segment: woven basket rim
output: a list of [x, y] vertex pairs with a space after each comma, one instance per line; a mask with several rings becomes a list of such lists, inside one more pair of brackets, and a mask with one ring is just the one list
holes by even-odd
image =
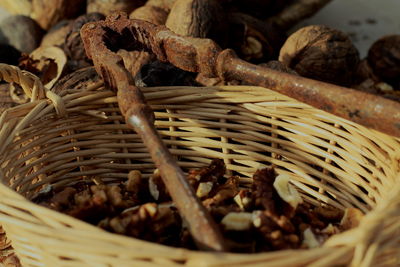
[[[379, 221], [388, 216], [399, 216], [400, 196], [400, 190], [394, 186], [393, 191], [388, 192], [386, 201], [381, 202], [370, 212], [366, 215], [358, 228], [339, 234], [325, 243], [323, 247], [308, 250], [286, 251], [266, 252], [258, 254], [250, 254], [254, 263], [259, 259], [272, 258], [285, 255], [290, 252], [292, 256], [295, 254], [309, 254], [310, 259], [316, 255], [323, 255], [327, 257], [331, 255], [346, 257], [356, 251], [353, 260], [353, 264], [364, 263], [362, 256], [365, 255], [366, 251], [369, 247], [373, 238], [369, 233], [374, 233], [381, 227]], [[48, 107], [56, 110], [59, 116], [63, 116], [63, 112], [74, 106], [89, 100], [95, 101], [96, 96], [98, 99], [107, 98], [109, 102], [116, 101], [111, 92], [104, 92], [94, 96], [90, 96], [84, 92], [73, 92], [60, 97], [52, 95], [46, 92], [47, 98], [42, 94], [38, 94], [38, 100], [16, 107], [10, 109], [3, 113], [0, 118], [1, 128], [6, 121], [12, 121], [11, 117], [19, 118], [26, 117], [33, 108], [39, 106]], [[111, 242], [113, 238], [122, 239], [128, 243], [134, 238], [121, 236], [111, 233], [106, 232], [94, 226], [71, 217], [43, 207], [33, 203], [21, 195], [0, 182], [0, 191], [4, 192], [1, 198], [9, 198], [18, 201], [20, 205], [25, 205], [31, 209], [34, 213], [53, 213], [62, 218], [66, 225], [69, 223], [83, 227], [78, 232], [83, 230], [102, 235]], [[225, 263], [229, 262], [233, 264], [236, 261], [242, 261], [249, 255], [243, 254], [229, 253], [215, 254], [207, 252], [192, 251], [180, 248], [173, 248], [162, 245], [140, 240], [144, 248], [156, 251], [158, 253], [167, 255], [171, 258], [175, 257], [179, 259], [188, 255], [192, 255], [192, 262], [195, 263], [202, 258], [213, 260], [217, 257], [230, 257]], [[258, 95], [253, 92], [267, 92], [280, 95], [265, 88], [248, 86], [218, 86], [216, 87], [205, 87], [204, 90], [216, 91], [221, 90], [220, 95], [223, 95], [225, 89], [243, 93], [243, 90], [248, 92], [249, 99]], [[179, 90], [187, 91], [189, 87], [156, 87], [152, 88], [147, 88], [148, 94], [148, 102], [166, 95], [176, 95]], [[0, 212], [0, 219], [5, 222], [12, 223], [16, 223], [16, 221]], [[375, 135], [383, 139], [387, 137], [386, 135], [375, 131], [368, 131], [368, 135]], [[348, 125], [355, 126], [362, 134], [364, 127], [348, 121]], [[174, 99], [180, 103], [184, 103], [187, 99], [176, 97]], [[400, 159], [400, 152], [393, 156], [395, 161]], [[298, 108], [307, 107], [305, 104], [298, 103]], [[22, 124], [18, 125], [21, 129], [26, 125]], [[190, 87], [190, 90], [199, 90], [197, 88]], [[247, 99], [241, 99], [237, 102], [242, 102]], [[339, 123], [343, 121], [343, 119], [338, 118]], [[198, 99], [202, 99], [201, 92]], [[97, 89], [95, 85], [91, 90]], [[73, 233], [74, 229], [68, 230]], [[397, 143], [400, 139], [395, 139]], [[27, 111], [26, 115], [22, 112]], [[157, 91], [161, 93], [152, 93]], [[332, 116], [328, 114], [321, 115]], [[4, 176], [2, 172], [0, 176]], [[356, 235], [358, 239], [354, 238]]]

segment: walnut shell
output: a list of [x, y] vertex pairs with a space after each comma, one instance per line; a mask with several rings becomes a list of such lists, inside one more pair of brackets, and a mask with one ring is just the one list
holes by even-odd
[[168, 12], [163, 9], [159, 7], [149, 5], [145, 5], [136, 9], [130, 14], [129, 18], [132, 19], [138, 19], [147, 21], [157, 25], [164, 25], [166, 21], [168, 16]]
[[64, 19], [68, 19], [76, 17], [80, 14], [84, 13], [85, 6], [86, 0], [50, 0], [52, 1], [44, 0], [32, 0], [32, 13], [31, 17], [36, 20], [43, 29], [47, 30], [60, 21]]
[[16, 15], [5, 18], [0, 24], [0, 43], [8, 44], [14, 47], [22, 52], [29, 53], [38, 47], [43, 36], [43, 32], [39, 25], [35, 21], [28, 17], [21, 15]]
[[70, 20], [63, 20], [55, 25], [46, 33], [41, 42], [40, 46], [43, 47], [57, 46], [61, 47], [64, 44], [66, 36], [71, 30], [71, 26]]
[[183, 36], [188, 36], [202, 38], [210, 38], [216, 40], [218, 36], [219, 29], [222, 24], [221, 18], [222, 8], [217, 1], [213, 0], [177, 0], [173, 6], [167, 19], [166, 24], [167, 27], [174, 32]]
[[96, 12], [101, 13], [107, 16], [117, 11], [121, 11], [126, 13], [129, 14], [135, 9], [143, 5], [145, 1], [143, 0], [88, 0], [87, 3], [87, 13], [94, 13]]
[[313, 25], [302, 28], [291, 35], [286, 41], [280, 51], [279, 60], [287, 66], [293, 69], [302, 76], [327, 82], [343, 85], [350, 85], [353, 78], [353, 73], [355, 72], [359, 62], [359, 55], [358, 51], [352, 43], [347, 35], [340, 31], [321, 25]]
[[146, 2], [146, 6], [153, 6], [158, 7], [164, 10], [168, 13], [169, 13], [172, 7], [176, 1], [177, 0], [149, 0]]
[[276, 60], [271, 60], [273, 61], [269, 61], [266, 63], [262, 63], [258, 65], [260, 66], [272, 69], [278, 71], [294, 75], [298, 75], [296, 72], [285, 65], [281, 62]]
[[74, 20], [71, 26], [71, 30], [66, 36], [64, 46], [64, 50], [68, 58], [76, 62], [69, 62], [70, 67], [73, 71], [80, 68], [89, 66], [89, 64], [85, 64], [85, 62], [89, 62], [91, 61], [87, 58], [83, 43], [80, 34], [80, 30], [82, 26], [86, 23], [100, 20], [105, 19], [103, 15], [99, 13], [91, 13], [80, 16]]
[[373, 70], [374, 74], [376, 75], [384, 81], [391, 84], [396, 85], [400, 82], [400, 35], [391, 35], [389, 36], [385, 36], [381, 38], [374, 43], [369, 50], [367, 59], [369, 64]]

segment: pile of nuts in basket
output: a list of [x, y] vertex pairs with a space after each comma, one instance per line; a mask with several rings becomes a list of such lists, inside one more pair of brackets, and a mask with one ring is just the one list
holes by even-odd
[[[286, 249], [319, 247], [329, 236], [357, 226], [363, 215], [360, 210], [348, 207], [345, 211], [329, 206], [321, 206], [315, 207], [303, 201], [295, 187], [289, 183], [289, 176], [284, 174], [277, 176], [273, 168], [260, 169], [253, 175], [253, 184], [249, 187], [240, 186], [238, 176], [225, 176], [226, 169], [222, 160], [213, 160], [209, 166], [198, 169], [192, 169], [188, 172], [187, 179], [206, 208], [220, 227], [229, 250], [233, 252], [248, 253]], [[130, 171], [127, 182], [116, 184], [103, 184], [100, 179], [92, 176], [92, 182], [81, 182], [55, 192], [50, 186], [37, 195], [33, 201], [39, 204], [88, 222], [111, 232], [172, 246], [197, 249], [190, 234], [174, 206], [157, 170], [148, 178], [143, 178], [139, 170]]]

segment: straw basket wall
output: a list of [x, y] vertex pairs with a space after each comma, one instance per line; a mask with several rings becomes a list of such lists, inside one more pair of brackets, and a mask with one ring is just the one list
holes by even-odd
[[180, 87], [143, 88], [144, 95], [155, 111], [157, 128], [164, 141], [184, 169], [203, 166], [214, 158], [223, 158], [229, 171], [240, 175], [242, 183], [251, 183], [251, 176], [258, 167], [274, 164], [278, 173], [288, 173], [305, 200], [315, 205], [328, 204], [339, 208], [354, 207], [361, 209], [366, 215], [357, 228], [332, 237], [320, 248], [305, 250], [289, 250], [249, 255], [224, 253], [217, 254], [173, 248], [112, 234], [70, 217], [34, 204], [28, 200], [36, 193], [50, 183], [55, 188], [72, 184], [83, 179], [98, 177], [107, 183], [125, 180], [130, 170], [137, 169], [148, 175], [154, 170], [154, 166], [139, 137], [126, 126], [118, 108], [115, 95], [100, 84], [81, 90], [71, 90], [60, 96], [45, 90], [32, 76], [13, 68], [1, 66], [2, 80], [19, 82], [34, 101], [7, 110], [0, 118], [0, 220], [23, 266], [260, 266], [395, 266], [400, 264], [400, 181], [399, 174], [400, 140], [331, 115], [264, 88], [245, 86], [213, 87], [200, 88]]

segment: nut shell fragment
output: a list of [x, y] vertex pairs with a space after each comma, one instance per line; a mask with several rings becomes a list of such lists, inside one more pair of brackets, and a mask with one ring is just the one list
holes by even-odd
[[222, 219], [221, 223], [225, 229], [226, 230], [238, 231], [242, 231], [250, 229], [253, 223], [253, 215], [252, 213], [242, 212], [230, 212]]
[[310, 228], [307, 228], [303, 233], [303, 245], [308, 248], [315, 248], [320, 246], [320, 244], [316, 237]]
[[340, 223], [340, 228], [343, 230], [348, 230], [354, 228], [358, 226], [361, 220], [364, 216], [364, 215], [361, 210], [354, 208], [349, 208], [345, 209], [344, 215]]
[[281, 174], [276, 177], [276, 178], [273, 184], [274, 187], [279, 195], [284, 201], [288, 203], [296, 210], [297, 206], [303, 202], [301, 197], [297, 190], [289, 182], [291, 177], [285, 174]]

